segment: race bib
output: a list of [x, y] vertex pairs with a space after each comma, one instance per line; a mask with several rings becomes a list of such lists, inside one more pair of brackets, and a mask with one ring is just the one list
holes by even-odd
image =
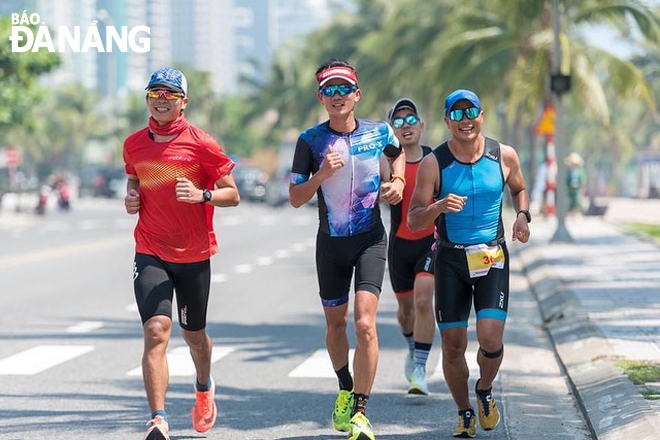
[[501, 245], [488, 246], [484, 244], [470, 246], [465, 248], [469, 272], [471, 278], [486, 276], [491, 268], [502, 269], [504, 268], [505, 257]]

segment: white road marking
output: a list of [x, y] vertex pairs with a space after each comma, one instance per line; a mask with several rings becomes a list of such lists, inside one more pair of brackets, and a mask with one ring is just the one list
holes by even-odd
[[82, 220], [78, 222], [78, 228], [81, 230], [92, 230], [99, 229], [101, 226], [101, 221], [97, 220], [93, 220], [89, 219], [90, 220]]
[[288, 258], [290, 255], [289, 251], [288, 251], [284, 249], [280, 249], [275, 252], [275, 256], [278, 258], [285, 259], [283, 258]]
[[313, 221], [314, 217], [307, 215], [303, 216], [299, 215], [293, 217], [292, 221], [294, 225], [302, 226], [311, 224]]
[[277, 221], [277, 217], [274, 215], [266, 215], [259, 218], [258, 223], [261, 226], [267, 226], [274, 225]]
[[304, 244], [302, 243], [295, 243], [289, 248], [294, 252], [301, 252], [305, 250], [306, 248]]
[[264, 256], [257, 258], [256, 263], [256, 264], [260, 266], [264, 266], [273, 264], [274, 261], [272, 257]]
[[113, 222], [113, 227], [116, 229], [126, 229], [133, 228], [136, 224], [136, 219], [133, 217], [130, 218], [116, 219]]
[[248, 273], [252, 271], [252, 265], [248, 264], [239, 264], [234, 267], [234, 271], [237, 273], [242, 274]]
[[55, 222], [44, 224], [41, 230], [45, 232], [62, 231], [68, 230], [70, 229], [70, 225], [64, 222], [60, 221], [61, 222]]
[[218, 221], [219, 225], [224, 226], [235, 226], [241, 224], [241, 217], [239, 216], [223, 216], [218, 218]]
[[[187, 346], [181, 346], [169, 351], [167, 354], [167, 359], [170, 377], [175, 376], [186, 377], [195, 375], [196, 373], [195, 367], [191, 357], [189, 347]], [[214, 346], [212, 354], [211, 363], [214, 363], [236, 350], [234, 347], [226, 346]], [[141, 366], [132, 370], [127, 373], [128, 376], [142, 376]]]
[[104, 326], [104, 323], [100, 321], [84, 321], [69, 327], [65, 330], [69, 333], [88, 333], [92, 331], [96, 330]]
[[40, 345], [6, 358], [0, 361], [0, 375], [34, 375], [60, 364], [94, 350], [94, 346], [52, 345]]
[[211, 277], [211, 283], [221, 283], [226, 281], [227, 280], [227, 276], [225, 274], [219, 273], [221, 274], [213, 274]]
[[[308, 358], [291, 372], [287, 377], [312, 378], [336, 378], [336, 374], [334, 370], [328, 353], [326, 349], [318, 349]], [[349, 352], [349, 365], [353, 365], [353, 361], [355, 350], [351, 349]]]
[[125, 312], [134, 313], [140, 312], [139, 311], [136, 303], [132, 303], [124, 307]]

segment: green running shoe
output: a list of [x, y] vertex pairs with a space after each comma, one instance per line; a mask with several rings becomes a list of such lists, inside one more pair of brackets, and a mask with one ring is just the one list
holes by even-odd
[[348, 440], [375, 440], [375, 437], [372, 431], [372, 427], [369, 421], [365, 415], [361, 412], [356, 412], [356, 414], [351, 418], [350, 423], [350, 431], [349, 435]]
[[350, 416], [354, 400], [352, 391], [340, 390], [337, 396], [332, 416], [333, 427], [338, 431], [347, 432], [350, 430], [350, 424], [351, 418]]

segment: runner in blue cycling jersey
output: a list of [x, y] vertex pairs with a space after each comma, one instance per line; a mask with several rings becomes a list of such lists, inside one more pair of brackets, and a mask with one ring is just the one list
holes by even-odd
[[[290, 189], [290, 202], [295, 208], [303, 205], [317, 192], [319, 207], [319, 227], [316, 250], [316, 264], [321, 298], [327, 326], [326, 346], [338, 378], [340, 391], [336, 399], [332, 419], [335, 429], [349, 433], [349, 440], [375, 440], [366, 414], [366, 406], [374, 379], [378, 358], [378, 342], [376, 328], [376, 311], [384, 275], [386, 256], [386, 234], [381, 219], [378, 203], [381, 190], [383, 199], [393, 204], [401, 202], [404, 185], [405, 156], [390, 126], [384, 122], [376, 122], [355, 118], [355, 106], [361, 97], [356, 70], [345, 61], [333, 59], [323, 64], [316, 72], [319, 87], [317, 98], [328, 112], [329, 120], [306, 130], [299, 136], [293, 160]], [[346, 332], [350, 286], [354, 271], [355, 306], [354, 317], [357, 344], [353, 368], [355, 382], [351, 376], [348, 365], [349, 344]], [[380, 184], [380, 159], [383, 154], [389, 159], [393, 178], [391, 182]]]
[[[444, 375], [459, 411], [459, 425], [454, 431], [454, 437], [475, 437], [476, 423], [468, 392], [468, 369], [465, 359], [467, 343], [467, 321], [473, 301], [477, 319], [476, 333], [480, 348], [477, 357], [480, 375], [475, 385], [480, 426], [485, 430], [495, 429], [501, 417], [492, 395], [492, 385], [503, 358], [503, 334], [508, 304], [509, 278], [509, 257], [506, 246], [501, 215], [503, 190], [508, 184], [517, 215], [513, 225], [513, 239], [526, 243], [529, 238], [529, 203], [519, 159], [514, 148], [482, 136], [483, 112], [478, 95], [466, 90], [456, 90], [445, 99], [445, 122], [452, 136], [424, 159], [420, 167], [408, 217], [409, 226], [414, 230], [422, 229], [436, 222], [438, 241], [435, 268], [435, 302], [436, 318], [442, 339], [442, 358]], [[432, 197], [438, 200], [429, 204]]]

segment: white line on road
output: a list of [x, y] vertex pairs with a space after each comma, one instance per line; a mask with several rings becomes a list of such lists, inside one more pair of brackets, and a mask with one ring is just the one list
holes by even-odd
[[139, 311], [136, 303], [132, 303], [124, 307], [125, 312], [134, 313], [140, 312]]
[[92, 331], [96, 330], [104, 326], [104, 323], [100, 321], [84, 321], [69, 327], [65, 330], [69, 333], [88, 333]]
[[227, 276], [225, 274], [219, 273], [221, 274], [213, 274], [211, 277], [211, 283], [221, 283], [226, 281], [227, 280]]
[[113, 222], [113, 227], [116, 229], [127, 229], [132, 228], [136, 225], [136, 221], [135, 218], [125, 218], [121, 219], [115, 219]]
[[241, 224], [241, 217], [239, 216], [223, 216], [218, 219], [218, 222], [220, 226], [233, 226]]
[[[195, 375], [196, 372], [194, 364], [191, 357], [189, 347], [187, 346], [181, 346], [172, 350], [167, 353], [167, 359], [170, 377], [175, 376], [186, 377]], [[234, 347], [226, 346], [214, 346], [212, 354], [211, 363], [214, 363], [236, 350]], [[127, 373], [128, 376], [142, 376], [141, 366], [132, 370]]]
[[97, 220], [87, 219], [89, 220], [83, 220], [79, 221], [78, 226], [79, 230], [86, 230], [86, 231], [98, 229], [101, 227], [101, 221]]
[[306, 248], [306, 246], [302, 243], [295, 243], [289, 248], [294, 252], [301, 252], [305, 250]]
[[257, 258], [256, 263], [257, 265], [261, 266], [265, 266], [273, 264], [274, 261], [272, 257], [264, 256]]
[[93, 346], [42, 345], [41, 345], [27, 350], [4, 359], [0, 361], [0, 375], [34, 375], [62, 363], [94, 350]]
[[70, 225], [64, 222], [58, 222], [47, 223], [40, 229], [44, 232], [64, 231], [70, 229]]
[[[328, 353], [326, 349], [318, 349], [308, 358], [291, 372], [287, 377], [310, 378], [336, 378], [336, 374], [334, 370]], [[349, 352], [349, 365], [352, 365], [355, 351], [356, 350], [352, 349]]]
[[289, 251], [288, 251], [284, 249], [280, 249], [275, 252], [275, 256], [278, 258], [284, 259], [289, 257], [290, 255]]
[[239, 264], [234, 267], [234, 270], [235, 272], [240, 274], [244, 274], [248, 273], [252, 271], [252, 265], [248, 264]]
[[[471, 377], [479, 377], [479, 367], [476, 358], [477, 354], [476, 350], [471, 350], [467, 349], [465, 353], [465, 357], [467, 365], [468, 365], [469, 371]], [[444, 379], [444, 376], [442, 364], [442, 354], [439, 359], [435, 369], [430, 379]]]
[[312, 223], [314, 218], [315, 217], [307, 215], [305, 216], [299, 216], [301, 215], [293, 217], [292, 221], [294, 225], [302, 226], [303, 225], [308, 225]]
[[277, 222], [277, 217], [274, 215], [266, 215], [259, 218], [258, 223], [261, 226], [268, 226], [273, 225]]

